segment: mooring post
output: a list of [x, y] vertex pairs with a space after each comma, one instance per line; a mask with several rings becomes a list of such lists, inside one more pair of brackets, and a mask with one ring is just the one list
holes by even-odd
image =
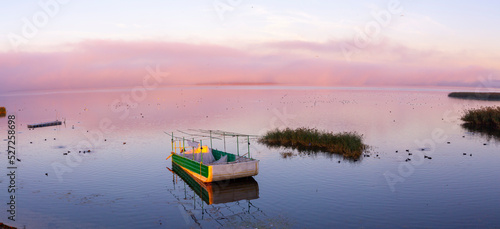
[[248, 148], [248, 158], [251, 158], [250, 153], [250, 146], [249, 135], [247, 136]]
[[172, 152], [174, 152], [174, 144], [173, 137], [174, 139], [173, 131], [172, 133], [171, 138]]
[[240, 136], [236, 135], [237, 139], [237, 154], [239, 157], [239, 142], [238, 137]]
[[[201, 159], [201, 163], [202, 165], [203, 163], [203, 149], [202, 140], [200, 140], [200, 151]], [[200, 176], [201, 174], [201, 165], [200, 166]]]

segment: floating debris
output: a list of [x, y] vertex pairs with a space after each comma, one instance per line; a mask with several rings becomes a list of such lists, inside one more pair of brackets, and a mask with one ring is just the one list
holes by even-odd
[[30, 129], [31, 129], [43, 127], [53, 126], [62, 125], [62, 122], [57, 120], [56, 121], [43, 123], [36, 124], [32, 124], [26, 126]]
[[6, 115], [6, 108], [4, 107], [0, 107], [0, 117], [5, 117]]

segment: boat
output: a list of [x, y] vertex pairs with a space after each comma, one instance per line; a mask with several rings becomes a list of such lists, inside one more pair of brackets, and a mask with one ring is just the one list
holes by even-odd
[[[167, 159], [172, 158], [172, 167], [175, 163], [187, 173], [196, 179], [204, 183], [256, 176], [259, 169], [259, 160], [250, 157], [250, 135], [246, 135], [220, 131], [201, 131], [205, 133], [209, 132], [210, 142], [211, 147], [202, 144], [202, 141], [188, 140], [184, 137], [175, 137], [173, 131], [171, 134], [172, 150]], [[224, 137], [224, 149], [225, 147], [225, 137], [229, 136], [237, 138], [237, 155], [220, 150], [212, 148], [212, 143], [213, 135], [220, 135]], [[247, 137], [248, 143], [248, 152], [240, 157], [238, 137]], [[207, 137], [199, 134], [197, 136]]]

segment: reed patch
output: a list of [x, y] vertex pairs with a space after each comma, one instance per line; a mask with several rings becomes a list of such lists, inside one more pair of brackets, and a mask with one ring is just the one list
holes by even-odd
[[283, 130], [276, 129], [268, 132], [258, 140], [261, 143], [273, 147], [284, 147], [296, 149], [300, 151], [313, 151], [324, 152], [341, 155], [346, 158], [353, 159], [358, 159], [367, 147], [362, 140], [362, 135], [360, 135], [355, 132], [345, 132], [337, 133], [322, 131], [312, 128], [303, 128], [293, 129], [287, 128]]

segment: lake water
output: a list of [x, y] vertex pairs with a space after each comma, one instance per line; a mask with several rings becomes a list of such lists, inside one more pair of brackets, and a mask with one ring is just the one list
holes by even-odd
[[[500, 185], [499, 178], [500, 146], [498, 138], [462, 129], [459, 117], [464, 109], [500, 104], [495, 102], [452, 99], [447, 97], [448, 90], [418, 89], [386, 89], [278, 87], [177, 87], [154, 90], [141, 94], [128, 89], [117, 89], [70, 92], [42, 92], [0, 96], [0, 106], [7, 106], [8, 114], [16, 116], [16, 156], [22, 161], [16, 161], [16, 222], [8, 220], [9, 176], [0, 176], [1, 222], [14, 226], [30, 228], [316, 228], [476, 228], [500, 228]], [[171, 150], [169, 133], [193, 129], [220, 130], [259, 135], [271, 129], [309, 127], [336, 132], [355, 131], [363, 135], [364, 142], [371, 147], [357, 163], [321, 153], [309, 155], [286, 149], [270, 149], [251, 138], [250, 151], [252, 157], [260, 160], [259, 173], [254, 179], [237, 183], [218, 183], [211, 196], [222, 202], [209, 205], [200, 198], [196, 189], [174, 172], [170, 160], [165, 160]], [[7, 175], [7, 116], [0, 119], [1, 172]], [[64, 125], [28, 130], [27, 125], [57, 119], [66, 121]], [[236, 152], [236, 139], [227, 139], [227, 151]], [[248, 150], [247, 139], [240, 139], [239, 150], [245, 154]], [[223, 149], [223, 141], [213, 140], [214, 148]], [[283, 152], [290, 152], [294, 156], [283, 158]], [[84, 154], [77, 151], [90, 151]]]

